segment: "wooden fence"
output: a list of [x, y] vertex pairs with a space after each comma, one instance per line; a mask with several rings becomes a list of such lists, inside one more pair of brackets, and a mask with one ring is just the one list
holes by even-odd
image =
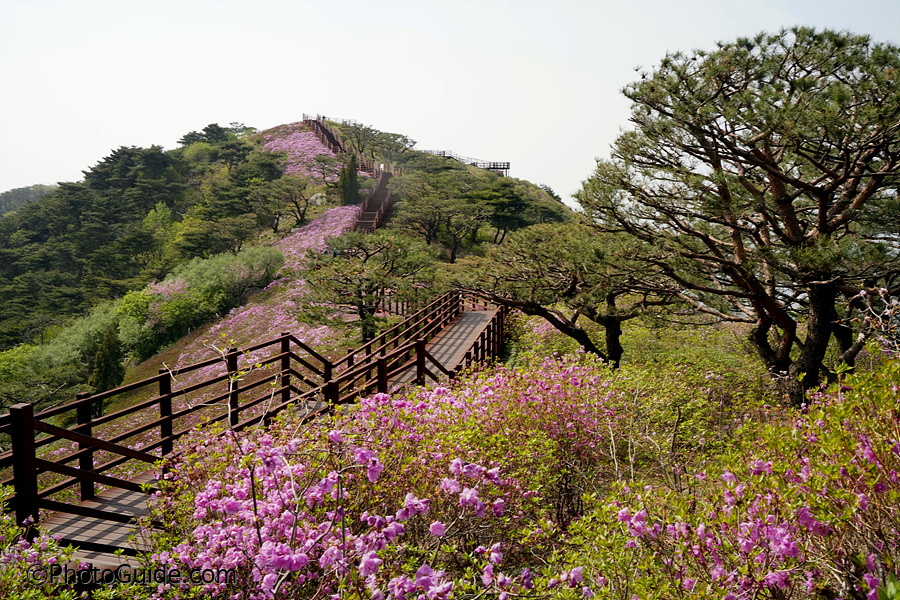
[[[308, 115], [303, 113], [303, 121], [317, 137], [319, 141], [337, 155], [350, 151], [356, 155], [359, 169], [379, 180], [383, 172], [398, 175], [402, 174], [402, 168], [391, 163], [379, 164], [373, 159], [366, 157], [359, 152], [343, 143], [339, 132], [327, 121], [331, 120], [322, 115]], [[360, 125], [355, 121], [335, 119], [334, 122], [351, 125]]]
[[[426, 351], [426, 344], [463, 310], [466, 305], [483, 307], [483, 301], [454, 291], [437, 298], [399, 324], [333, 362], [288, 333], [246, 349], [230, 349], [221, 356], [172, 371], [162, 369], [153, 377], [94, 395], [79, 395], [75, 401], [34, 414], [32, 404], [18, 404], [0, 418], [0, 433], [11, 435], [12, 449], [0, 455], [0, 471], [12, 468], [12, 477], [0, 482], [0, 486], [13, 484], [16, 492], [6, 510], [15, 510], [17, 522], [37, 524], [40, 509], [128, 523], [129, 517], [52, 499], [55, 495], [77, 485], [80, 501], [94, 499], [96, 483], [140, 492], [139, 485], [108, 472], [131, 461], [139, 461], [146, 472], [160, 458], [174, 455], [176, 441], [194, 428], [202, 410], [208, 422], [226, 421], [230, 428], [238, 431], [268, 420], [289, 406], [310, 401], [323, 401], [322, 409], [308, 413], [309, 419], [336, 404], [346, 403], [373, 392], [389, 392], [389, 380], [415, 366], [417, 383], [424, 384], [427, 377], [437, 381], [440, 377], [428, 367], [429, 363], [450, 379], [472, 363], [500, 355], [505, 309], [501, 309], [468, 351], [460, 368], [447, 370]], [[109, 398], [142, 390], [151, 391], [154, 397], [109, 414], [95, 418], [94, 408]], [[176, 389], [177, 377], [216, 365], [221, 373]], [[173, 400], [204, 392], [212, 397], [173, 410]], [[115, 548], [78, 541], [77, 545], [87, 550], [110, 552]], [[98, 427], [112, 423], [120, 425], [105, 439], [99, 439]], [[257, 370], [254, 377], [240, 377], [257, 363], [272, 370]], [[143, 411], [140, 423], [129, 427], [124, 422]], [[258, 361], [249, 355], [267, 351], [272, 355]], [[151, 432], [152, 438], [141, 443], [138, 436]], [[75, 425], [67, 428], [61, 424], [74, 417]], [[66, 449], [73, 450], [61, 456], [55, 455]], [[47, 482], [47, 473], [56, 480]]]

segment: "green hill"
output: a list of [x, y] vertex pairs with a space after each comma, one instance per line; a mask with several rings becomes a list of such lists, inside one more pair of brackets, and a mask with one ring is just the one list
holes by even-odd
[[[420, 237], [436, 251], [437, 261], [455, 261], [458, 256], [484, 253], [486, 247], [503, 242], [507, 232], [538, 222], [571, 220], [573, 213], [545, 188], [450, 159], [417, 152], [406, 137], [356, 125], [337, 124], [347, 152], [337, 157], [302, 121], [260, 131], [237, 124], [225, 128], [214, 124], [185, 135], [176, 149], [121, 147], [86, 171], [83, 181], [61, 185], [0, 218], [0, 391], [2, 406], [25, 400], [45, 406], [72, 398], [77, 391], [98, 391], [86, 383], [97, 368], [101, 340], [112, 330], [132, 365], [140, 363], [197, 328], [219, 322], [213, 329], [231, 335], [240, 331], [228, 325], [229, 313], [275, 279], [284, 283], [301, 277], [299, 260], [309, 248], [353, 225], [357, 208], [378, 184], [370, 172], [347, 172], [347, 158], [364, 137], [367, 141], [358, 158], [390, 164], [397, 174], [388, 186], [396, 198], [386, 226], [400, 236]], [[296, 298], [270, 291], [264, 297], [269, 306], [281, 306], [277, 320], [294, 330], [299, 327]], [[340, 204], [350, 204], [335, 225], [309, 227], [312, 219]], [[340, 189], [341, 177], [357, 179], [357, 190], [348, 198]]]

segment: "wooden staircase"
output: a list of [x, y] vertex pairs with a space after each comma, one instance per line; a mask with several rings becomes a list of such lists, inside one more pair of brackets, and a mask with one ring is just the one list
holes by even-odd
[[392, 200], [391, 194], [388, 189], [388, 183], [392, 177], [389, 173], [382, 173], [375, 191], [372, 195], [367, 197], [363, 204], [362, 209], [359, 215], [354, 229], [359, 231], [374, 232], [383, 222]]
[[340, 155], [352, 152], [356, 154], [360, 170], [375, 178], [378, 184], [374, 192], [370, 196], [368, 193], [354, 229], [371, 233], [381, 226], [393, 200], [392, 195], [386, 187], [394, 172], [399, 173], [399, 169], [395, 169], [393, 164], [387, 165], [387, 170], [382, 169], [386, 165], [376, 163], [374, 159], [367, 158], [344, 144], [338, 132], [329, 123], [326, 118], [320, 115], [313, 116], [304, 114], [303, 122], [311, 131], [315, 133], [318, 139], [336, 154]]

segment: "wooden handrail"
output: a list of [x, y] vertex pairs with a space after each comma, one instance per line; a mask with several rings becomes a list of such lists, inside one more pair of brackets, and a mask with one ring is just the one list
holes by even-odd
[[[34, 414], [32, 404], [16, 404], [0, 422], [0, 433], [10, 433], [14, 448], [0, 455], [0, 468], [11, 465], [16, 493], [11, 504], [20, 523], [30, 516], [37, 524], [36, 506], [60, 510], [67, 505], [50, 499], [54, 494], [80, 484], [82, 500], [93, 496], [95, 483], [135, 489], [135, 484], [112, 475], [100, 474], [132, 460], [153, 463], [177, 450], [173, 444], [194, 426], [175, 428], [176, 420], [213, 407], [210, 423], [227, 419], [230, 427], [239, 430], [261, 422], [267, 422], [274, 414], [299, 401], [323, 399], [331, 405], [350, 402], [375, 390], [387, 391], [389, 380], [414, 365], [422, 364], [421, 377], [438, 378], [424, 363], [431, 360], [441, 375], [454, 378], [462, 367], [451, 370], [440, 365], [423, 345], [462, 311], [464, 302], [475, 303], [475, 296], [454, 291], [439, 296], [382, 334], [332, 363], [289, 332], [250, 347], [246, 352], [272, 348], [275, 353], [257, 362], [277, 366], [277, 370], [267, 376], [236, 382], [241, 351], [232, 348], [223, 356], [173, 370], [161, 369], [158, 375], [95, 395], [80, 396], [75, 401]], [[498, 355], [505, 311], [502, 306], [464, 358], [465, 367], [474, 359]], [[91, 407], [106, 398], [151, 387], [155, 397], [98, 418], [91, 418]], [[159, 415], [107, 439], [96, 438], [98, 426], [109, 424], [158, 405]], [[218, 364], [225, 372], [174, 390], [172, 373], [183, 373]], [[210, 400], [173, 410], [172, 399], [222, 384]], [[51, 460], [37, 456], [37, 450], [65, 439], [79, 446], [67, 455]], [[157, 428], [159, 435], [137, 449], [122, 445], [125, 440]], [[75, 410], [79, 422], [69, 430], [45, 421]], [[39, 490], [39, 473], [56, 473], [67, 478]], [[261, 396], [251, 398], [253, 391], [271, 383], [276, 387]], [[312, 419], [328, 407], [308, 413], [303, 419]], [[95, 464], [94, 455], [103, 456], [99, 464]], [[253, 409], [253, 416], [243, 414]]]

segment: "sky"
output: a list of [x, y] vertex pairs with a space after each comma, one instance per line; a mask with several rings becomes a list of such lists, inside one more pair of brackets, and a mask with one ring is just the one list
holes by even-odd
[[797, 25], [862, 32], [881, 42], [900, 43], [900, 0], [551, 0], [417, 0], [413, 1], [343, 0], [0, 0], [0, 191], [36, 184], [81, 180], [85, 171], [121, 146], [176, 148], [182, 135], [212, 123], [241, 123], [261, 129], [301, 120], [305, 113], [352, 120], [417, 140], [417, 149], [448, 150], [464, 156], [511, 163], [510, 176], [548, 185], [568, 202], [622, 131], [629, 129], [629, 103], [620, 90], [638, 77], [636, 69], [652, 69], [669, 52], [715, 48], [716, 42]]

